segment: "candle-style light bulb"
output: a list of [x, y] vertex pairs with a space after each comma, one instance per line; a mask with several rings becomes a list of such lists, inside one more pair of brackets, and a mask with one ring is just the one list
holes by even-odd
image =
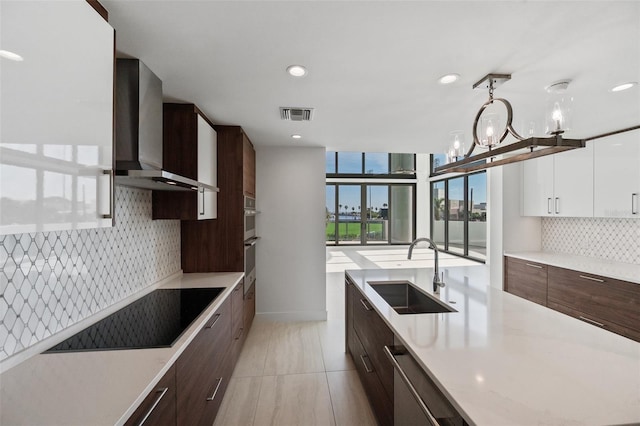
[[554, 109], [552, 115], [552, 119], [555, 123], [555, 130], [558, 131], [562, 130], [562, 125], [561, 127], [562, 119], [563, 119], [562, 112], [558, 103], [556, 102], [554, 106]]

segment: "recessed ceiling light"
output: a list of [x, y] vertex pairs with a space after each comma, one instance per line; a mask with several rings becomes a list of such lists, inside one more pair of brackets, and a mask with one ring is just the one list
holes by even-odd
[[639, 84], [636, 82], [628, 82], [616, 86], [609, 90], [612, 92], [617, 92], [627, 90]]
[[440, 84], [444, 85], [453, 83], [459, 79], [461, 75], [453, 73], [452, 74], [448, 74], [443, 76], [438, 79], [439, 84]]
[[307, 74], [307, 70], [304, 66], [300, 65], [291, 65], [285, 70], [292, 76], [297, 77], [301, 77], [306, 75]]
[[0, 57], [15, 61], [23, 61], [23, 57], [13, 52], [5, 50], [0, 50]]
[[290, 136], [294, 139], [301, 139], [302, 137], [302, 136], [298, 134], [294, 134]]

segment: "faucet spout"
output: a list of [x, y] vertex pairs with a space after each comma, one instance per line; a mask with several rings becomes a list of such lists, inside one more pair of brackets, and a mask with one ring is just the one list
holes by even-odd
[[409, 247], [407, 259], [411, 260], [413, 250], [416, 245], [421, 242], [429, 242], [429, 248], [433, 249], [434, 253], [434, 268], [433, 289], [434, 293], [439, 294], [439, 288], [445, 286], [445, 284], [441, 278], [439, 272], [439, 265], [438, 256], [439, 252], [435, 243], [431, 239], [424, 237], [416, 239], [411, 243]]

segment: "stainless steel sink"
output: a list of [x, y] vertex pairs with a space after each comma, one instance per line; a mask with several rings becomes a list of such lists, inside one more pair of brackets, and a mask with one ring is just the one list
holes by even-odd
[[397, 312], [402, 315], [407, 314], [437, 313], [456, 312], [456, 310], [420, 290], [408, 281], [369, 281], [368, 284]]

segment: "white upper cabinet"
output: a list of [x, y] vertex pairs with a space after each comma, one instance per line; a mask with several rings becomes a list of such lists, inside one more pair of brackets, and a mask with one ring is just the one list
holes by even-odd
[[640, 131], [632, 131], [600, 139], [594, 141], [595, 160], [594, 209], [594, 216], [601, 217], [640, 218]]
[[525, 161], [522, 166], [522, 215], [527, 216], [582, 217], [593, 217], [593, 181], [594, 177], [593, 160], [593, 143], [589, 142], [586, 147]]
[[17, 61], [0, 57], [0, 234], [35, 232], [113, 226], [113, 131], [114, 29], [84, 0], [72, 1], [0, 1], [0, 49], [14, 52], [23, 58]]
[[[198, 181], [217, 188], [217, 135], [215, 131], [204, 118], [198, 115], [198, 141], [197, 145], [198, 153], [197, 157], [198, 165]], [[206, 189], [201, 187], [198, 199], [198, 219], [213, 219], [217, 218], [217, 192]]]

